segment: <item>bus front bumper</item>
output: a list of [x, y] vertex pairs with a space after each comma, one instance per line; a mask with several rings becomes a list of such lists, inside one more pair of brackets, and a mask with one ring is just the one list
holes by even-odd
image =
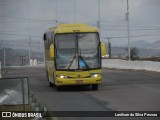
[[71, 85], [85, 85], [100, 84], [101, 82], [101, 77], [94, 77], [92, 78], [57, 78], [57, 80], [55, 82], [56, 86], [60, 86]]

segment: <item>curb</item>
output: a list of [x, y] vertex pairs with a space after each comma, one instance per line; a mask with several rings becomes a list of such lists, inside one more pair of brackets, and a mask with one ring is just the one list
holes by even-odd
[[38, 112], [42, 112], [42, 115], [45, 117], [39, 118], [34, 118], [31, 120], [58, 120], [57, 117], [47, 117], [45, 114], [46, 111], [47, 113], [48, 109], [44, 104], [33, 92], [34, 91], [29, 90], [29, 95], [30, 101], [29, 99], [32, 108], [34, 112], [35, 111]]

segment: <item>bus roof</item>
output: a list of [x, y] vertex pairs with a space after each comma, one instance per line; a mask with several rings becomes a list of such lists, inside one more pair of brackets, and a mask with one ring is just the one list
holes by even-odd
[[49, 32], [50, 31], [54, 32], [54, 34], [61, 33], [67, 33], [82, 32], [97, 32], [97, 29], [93, 27], [89, 26], [85, 24], [58, 24], [60, 25], [55, 26], [57, 27], [49, 28]]

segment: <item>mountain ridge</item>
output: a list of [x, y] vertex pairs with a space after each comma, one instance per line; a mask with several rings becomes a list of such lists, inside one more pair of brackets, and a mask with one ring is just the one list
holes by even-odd
[[[158, 40], [154, 42], [150, 43], [145, 41], [146, 40], [139, 40], [137, 41], [131, 41], [130, 43], [131, 47], [136, 47], [142, 49], [160, 49], [160, 40]], [[124, 44], [126, 45], [114, 46], [115, 47], [124, 47], [128, 46], [128, 44]]]

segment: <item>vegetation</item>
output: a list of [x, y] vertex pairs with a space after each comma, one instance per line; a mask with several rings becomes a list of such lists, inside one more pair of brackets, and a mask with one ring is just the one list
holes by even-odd
[[[130, 49], [130, 54], [131, 60], [136, 60], [137, 57], [138, 59], [138, 55], [139, 51], [138, 48], [134, 47]], [[125, 48], [126, 52], [128, 52], [128, 48]], [[128, 54], [127, 57], [128, 59]]]

